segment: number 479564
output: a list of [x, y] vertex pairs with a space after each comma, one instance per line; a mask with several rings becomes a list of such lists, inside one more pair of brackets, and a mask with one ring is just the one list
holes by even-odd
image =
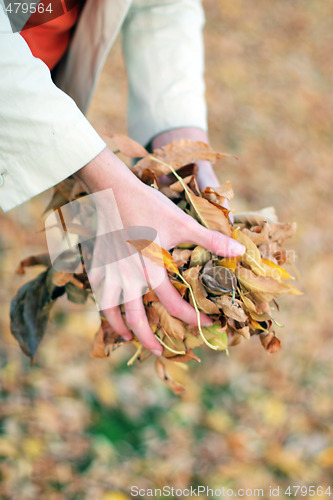
[[292, 485], [294, 486], [290, 486], [284, 491], [285, 495], [295, 497], [299, 495], [304, 497], [309, 496], [328, 496], [330, 497], [333, 493], [333, 489], [331, 489], [331, 486], [326, 487], [320, 486], [304, 486]]
[[16, 13], [21, 13], [25, 14], [28, 13], [33, 14], [37, 12], [39, 13], [43, 13], [47, 12], [52, 13], [52, 3], [50, 3], [46, 6], [43, 2], [37, 3], [39, 2], [10, 2], [6, 7], [6, 11], [11, 14]]

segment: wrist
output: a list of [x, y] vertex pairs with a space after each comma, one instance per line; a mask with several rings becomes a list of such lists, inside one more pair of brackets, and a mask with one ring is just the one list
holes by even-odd
[[109, 188], [113, 189], [115, 193], [123, 187], [125, 183], [129, 188], [132, 183], [142, 184], [124, 163], [109, 149], [106, 148], [86, 165], [74, 174], [74, 176], [84, 187], [89, 193], [98, 192]]
[[181, 139], [191, 139], [191, 140], [204, 142], [208, 144], [209, 142], [208, 136], [206, 131], [197, 127], [181, 127], [173, 129], [160, 133], [153, 138], [151, 142], [153, 150], [160, 148], [174, 141]]

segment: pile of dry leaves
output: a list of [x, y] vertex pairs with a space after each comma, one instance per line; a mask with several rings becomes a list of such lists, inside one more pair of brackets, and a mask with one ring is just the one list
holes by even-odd
[[[169, 362], [183, 363], [192, 360], [201, 361], [193, 350], [205, 344], [212, 349], [225, 351], [254, 335], [259, 337], [264, 348], [271, 354], [280, 350], [280, 340], [275, 336], [274, 325], [280, 326], [273, 317], [272, 310], [278, 310], [277, 297], [288, 294], [298, 295], [302, 293], [289, 282], [294, 279], [283, 266], [293, 267], [294, 253], [284, 248], [284, 243], [295, 233], [296, 223], [279, 223], [273, 207], [253, 212], [235, 213], [231, 224], [225, 200], [232, 200], [233, 192], [229, 181], [217, 188], [208, 188], [201, 192], [196, 181], [197, 167], [195, 162], [202, 160], [214, 161], [227, 155], [214, 152], [208, 144], [187, 140], [177, 141], [150, 154], [141, 146], [124, 136], [118, 134], [111, 137], [118, 153], [133, 158], [141, 158], [132, 170], [145, 183], [162, 192], [182, 209], [206, 227], [234, 238], [245, 246], [246, 250], [243, 256], [234, 258], [220, 258], [203, 248], [185, 243], [168, 252], [147, 240], [130, 241], [141, 254], [167, 270], [171, 281], [183, 298], [191, 303], [198, 313], [198, 327], [190, 326], [171, 316], [151, 289], [143, 298], [150, 327], [164, 348], [162, 357], [156, 361], [157, 373], [177, 394], [185, 389], [168, 372]], [[56, 299], [66, 293], [69, 301], [83, 304], [92, 293], [86, 273], [71, 273], [57, 272], [51, 267], [48, 255], [27, 258], [19, 264], [18, 272], [23, 275], [25, 267], [39, 264], [48, 267], [37, 278], [25, 284], [18, 292], [11, 305], [11, 331], [25, 353], [32, 358], [45, 332], [51, 307]], [[128, 343], [112, 330], [105, 318], [101, 315], [101, 326], [95, 337], [92, 353], [94, 357], [106, 357], [114, 349]], [[68, 179], [56, 187], [51, 201], [46, 210], [56, 210], [70, 201], [84, 195], [74, 179]], [[148, 358], [152, 355], [134, 337], [132, 341], [137, 350], [127, 364]], [[202, 327], [200, 323], [200, 310], [215, 320], [212, 327]]]

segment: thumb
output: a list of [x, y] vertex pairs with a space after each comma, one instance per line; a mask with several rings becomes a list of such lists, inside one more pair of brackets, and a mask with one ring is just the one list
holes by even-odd
[[228, 237], [217, 231], [210, 230], [202, 226], [198, 223], [195, 223], [184, 239], [186, 241], [197, 244], [217, 255], [227, 257], [233, 257], [244, 254], [245, 250], [244, 246], [232, 238]]

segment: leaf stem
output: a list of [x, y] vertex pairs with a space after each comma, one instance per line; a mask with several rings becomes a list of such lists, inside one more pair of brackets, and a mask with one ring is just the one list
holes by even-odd
[[209, 347], [214, 350], [218, 350], [218, 347], [211, 344], [206, 338], [203, 333], [201, 325], [200, 312], [197, 305], [193, 290], [191, 286], [181, 274], [179, 274], [180, 277], [184, 283], [188, 288], [192, 298], [193, 304], [197, 314], [198, 328], [203, 341]]
[[184, 355], [187, 353], [185, 351], [181, 351], [175, 350], [165, 344], [157, 334], [155, 334], [155, 336], [159, 342], [160, 342], [162, 346], [171, 352], [175, 354]]
[[129, 360], [127, 363], [127, 366], [129, 366], [133, 364], [135, 360], [139, 357], [143, 349], [143, 346], [140, 344], [137, 348], [136, 352], [134, 354]]

